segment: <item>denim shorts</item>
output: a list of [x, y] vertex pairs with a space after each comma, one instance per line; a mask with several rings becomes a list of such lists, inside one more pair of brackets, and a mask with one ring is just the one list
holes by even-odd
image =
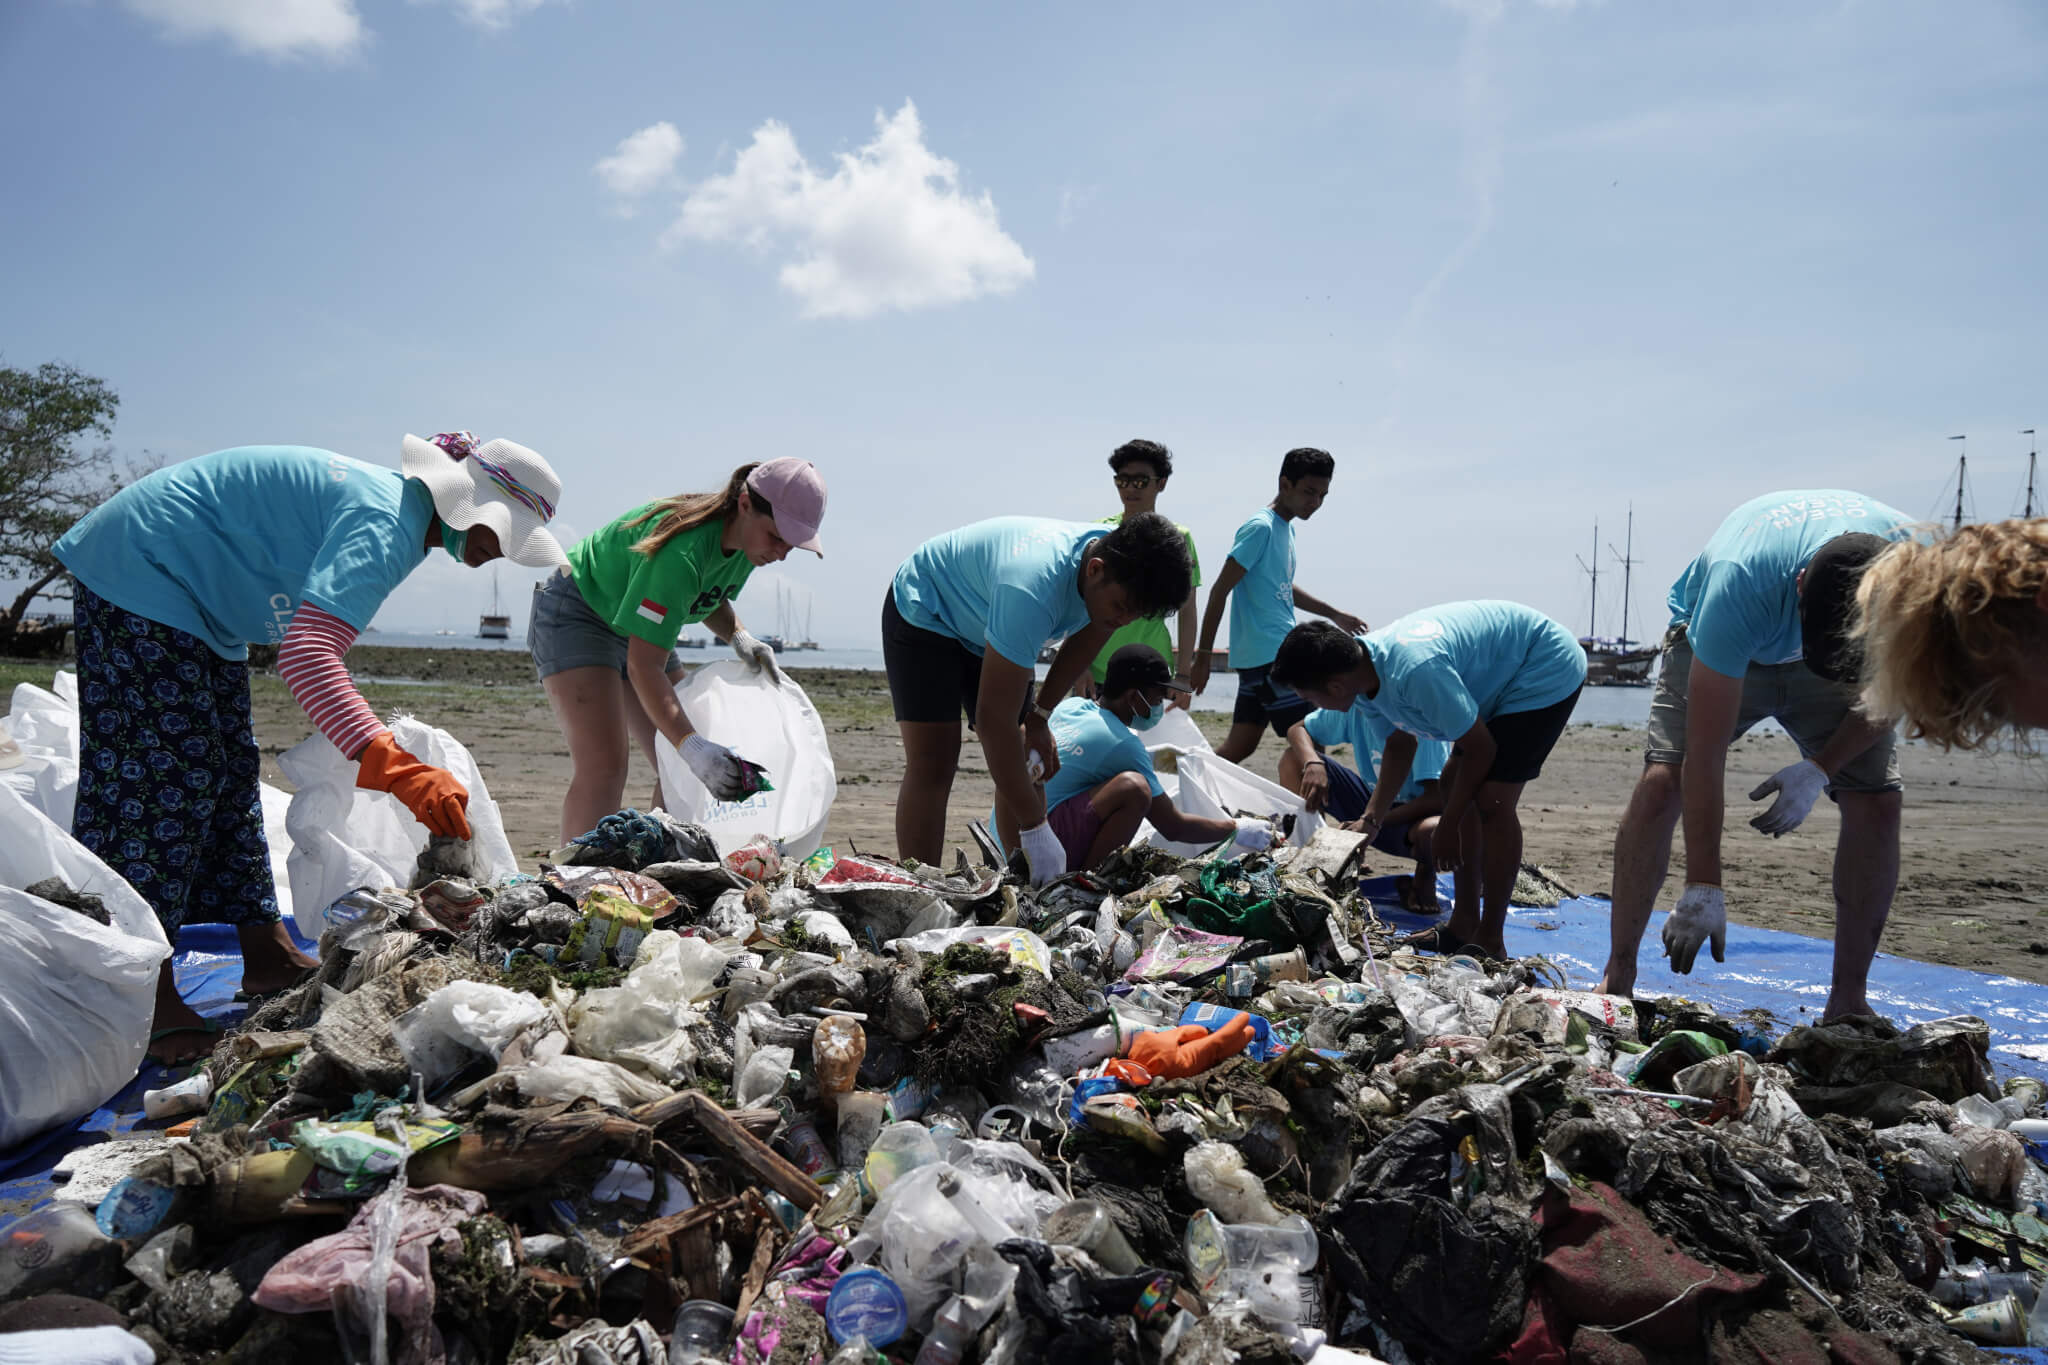
[[[543, 680], [557, 673], [586, 666], [614, 669], [621, 677], [626, 676], [630, 638], [617, 631], [588, 604], [576, 584], [570, 569], [559, 570], [534, 588], [527, 637], [538, 677]], [[685, 667], [678, 653], [671, 649], [663, 667], [671, 676]]]

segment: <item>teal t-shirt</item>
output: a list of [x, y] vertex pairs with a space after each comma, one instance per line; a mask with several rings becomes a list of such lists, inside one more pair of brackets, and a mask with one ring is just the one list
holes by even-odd
[[1245, 521], [1239, 528], [1228, 556], [1242, 567], [1245, 574], [1232, 592], [1229, 661], [1233, 670], [1269, 666], [1282, 640], [1297, 622], [1293, 591], [1296, 564], [1294, 524], [1269, 506]]
[[[1362, 699], [1346, 711], [1315, 710], [1302, 722], [1313, 741], [1326, 747], [1348, 743], [1353, 749], [1355, 766], [1369, 784], [1376, 786], [1388, 736], [1396, 729], [1383, 714]], [[1441, 740], [1419, 738], [1408, 778], [1396, 797], [1399, 802], [1413, 801], [1423, 795], [1423, 782], [1440, 778], [1452, 746]]]
[[1587, 654], [1570, 630], [1537, 610], [1511, 601], [1482, 600], [1446, 604], [1414, 612], [1360, 638], [1380, 678], [1378, 694], [1362, 704], [1379, 711], [1392, 727], [1424, 739], [1456, 741], [1476, 722], [1504, 714], [1540, 709], [1562, 701], [1583, 685], [1587, 671]]
[[1803, 655], [1798, 609], [1797, 577], [1824, 543], [1842, 534], [1864, 532], [1895, 540], [1906, 538], [1912, 517], [1872, 498], [1842, 489], [1774, 492], [1746, 503], [1732, 512], [1674, 584], [1668, 600], [1674, 622], [1686, 622], [1690, 646], [1700, 662], [1719, 674], [1740, 679], [1751, 663], [1776, 664], [1798, 661]]
[[[1045, 803], [1048, 813], [1067, 800], [1090, 793], [1101, 784], [1125, 772], [1142, 773], [1154, 798], [1165, 794], [1141, 737], [1113, 714], [1092, 701], [1070, 696], [1054, 708], [1049, 724], [1058, 752], [1060, 768], [1046, 784]], [[987, 826], [992, 833], [996, 830], [995, 812], [991, 809]]]
[[991, 647], [1003, 658], [1028, 669], [1035, 666], [1039, 651], [1047, 642], [1069, 636], [1089, 624], [1088, 611], [1076, 581], [1085, 547], [1110, 533], [1108, 527], [1029, 517], [1001, 517], [973, 524], [926, 541], [898, 568], [892, 589], [897, 610], [908, 624], [956, 639], [978, 656]]
[[299, 603], [309, 602], [361, 631], [390, 592], [426, 558], [425, 538], [435, 510], [426, 486], [393, 470], [315, 448], [255, 445], [220, 451], [154, 471], [116, 494], [70, 530], [54, 547], [55, 556], [92, 592], [128, 612], [192, 633], [223, 659], [245, 659], [247, 644], [280, 642]]

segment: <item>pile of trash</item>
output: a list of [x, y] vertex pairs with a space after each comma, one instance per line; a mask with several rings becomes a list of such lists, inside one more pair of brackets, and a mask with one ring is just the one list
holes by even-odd
[[412, 887], [356, 890], [327, 907], [317, 975], [254, 1008], [190, 1078], [147, 1097], [165, 1128], [79, 1150], [53, 1202], [0, 1231], [0, 1324], [26, 1309], [74, 1334], [116, 1321], [166, 1361], [269, 1359], [584, 1365], [1024, 1362], [1965, 1361], [1989, 1345], [2048, 1341], [2048, 1183], [2038, 1082], [1992, 1083], [1983, 1021], [1951, 1018], [1901, 1032], [1874, 1020], [1772, 1032], [1679, 1000], [1635, 1002], [1568, 990], [1547, 963], [1423, 957], [1402, 948], [1357, 891], [1360, 839], [1326, 826], [1305, 845], [1226, 860], [1138, 847], [1036, 890], [992, 869], [919, 867], [830, 847], [789, 862], [765, 839], [723, 855], [701, 827], [627, 809], [528, 874], [482, 884], [461, 875], [459, 851], [432, 847]]

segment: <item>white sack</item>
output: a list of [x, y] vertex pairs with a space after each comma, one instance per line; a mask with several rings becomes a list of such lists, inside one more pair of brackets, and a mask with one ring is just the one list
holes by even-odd
[[[1293, 813], [1296, 817], [1293, 835], [1287, 842], [1304, 846], [1323, 822], [1320, 815], [1307, 812], [1299, 796], [1274, 783], [1220, 757], [1206, 748], [1181, 753], [1178, 760], [1178, 785], [1173, 800], [1182, 813], [1215, 818], [1230, 818], [1235, 812], [1263, 816]], [[1180, 844], [1168, 840], [1147, 822], [1143, 824], [1133, 842], [1147, 842], [1187, 858], [1207, 853], [1209, 845]]]
[[804, 858], [821, 844], [838, 782], [824, 725], [803, 690], [785, 675], [779, 684], [734, 658], [702, 666], [676, 687], [676, 695], [693, 726], [708, 739], [731, 748], [742, 757], [765, 768], [775, 789], [740, 802], [715, 802], [672, 745], [656, 737], [663, 800], [671, 815], [706, 828], [723, 854], [764, 833], [776, 839], [785, 858]]
[[[287, 862], [292, 913], [301, 935], [316, 940], [325, 927], [324, 911], [337, 900], [358, 888], [407, 887], [419, 854], [426, 846], [428, 831], [394, 795], [356, 788], [357, 763], [343, 756], [326, 736], [316, 733], [278, 756], [279, 767], [296, 786], [283, 821], [291, 845]], [[396, 744], [419, 759], [450, 771], [470, 792], [467, 810], [478, 867], [487, 881], [496, 881], [519, 871], [501, 816], [469, 751], [445, 731], [403, 715], [390, 724]]]
[[[0, 786], [0, 1148], [11, 1146], [44, 1129], [88, 1114], [133, 1079], [146, 1051], [159, 967], [171, 952], [162, 927], [138, 892], [10, 787]], [[73, 888], [101, 896], [113, 923], [103, 926], [77, 912], [30, 896], [22, 888], [54, 874]]]

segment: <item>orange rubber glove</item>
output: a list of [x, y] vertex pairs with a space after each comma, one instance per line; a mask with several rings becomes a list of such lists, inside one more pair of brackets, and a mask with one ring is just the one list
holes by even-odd
[[1241, 1012], [1213, 1033], [1198, 1024], [1142, 1033], [1136, 1038], [1127, 1059], [1155, 1078], [1183, 1078], [1201, 1073], [1245, 1049], [1254, 1036], [1248, 1014]]
[[426, 763], [399, 747], [389, 730], [378, 735], [359, 753], [357, 787], [390, 793], [399, 799], [431, 833], [468, 840], [473, 835], [466, 814], [468, 791], [450, 772]]

